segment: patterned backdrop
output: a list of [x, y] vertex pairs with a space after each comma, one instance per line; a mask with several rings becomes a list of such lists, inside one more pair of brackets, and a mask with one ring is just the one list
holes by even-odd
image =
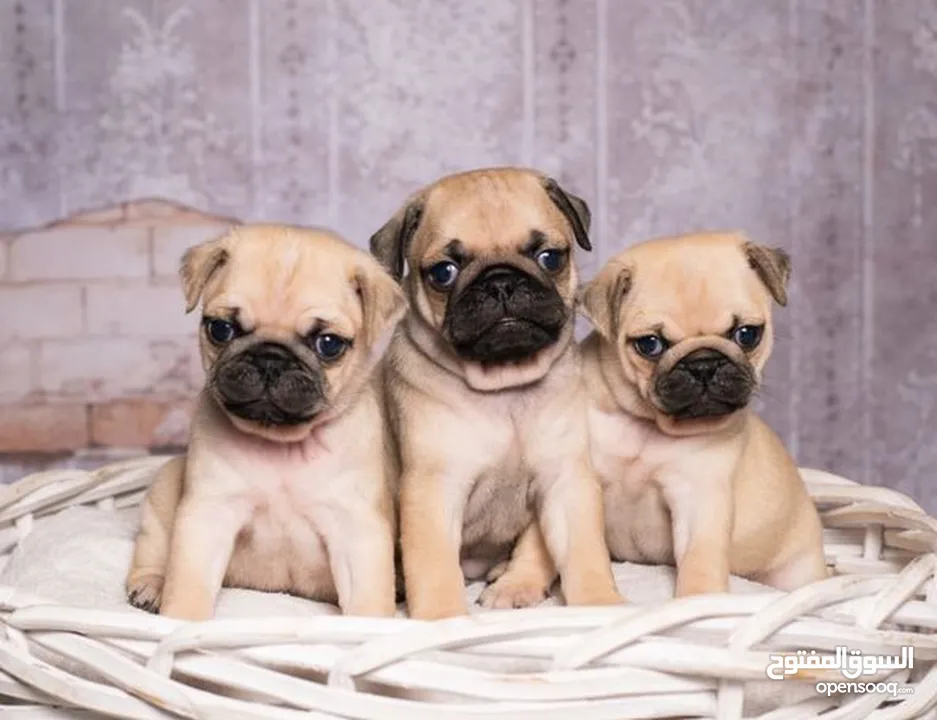
[[[361, 244], [410, 191], [444, 173], [475, 166], [516, 163], [540, 167], [588, 199], [594, 210], [595, 254], [583, 258], [587, 275], [615, 251], [649, 235], [700, 228], [741, 228], [758, 240], [787, 247], [795, 259], [793, 301], [781, 314], [781, 336], [763, 398], [765, 414], [802, 462], [909, 491], [937, 510], [931, 479], [937, 469], [937, 239], [937, 2], [924, 0], [209, 0], [0, 0], [0, 229], [26, 228], [119, 200], [158, 195], [225, 216], [331, 225]], [[29, 312], [25, 307], [0, 307], [0, 313]]]

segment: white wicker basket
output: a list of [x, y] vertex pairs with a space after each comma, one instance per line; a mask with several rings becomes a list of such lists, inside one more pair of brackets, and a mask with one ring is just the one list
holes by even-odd
[[[803, 471], [824, 517], [827, 557], [837, 576], [792, 593], [763, 592], [673, 600], [659, 605], [610, 608], [543, 608], [485, 613], [438, 623], [341, 617], [221, 619], [193, 625], [133, 611], [115, 612], [62, 607], [0, 585], [0, 712], [5, 717], [86, 717], [99, 714], [126, 718], [337, 718], [429, 720], [475, 718], [574, 718], [578, 720], [675, 717], [742, 718], [743, 702], [759, 689], [791, 683], [802, 689], [797, 702], [759, 716], [766, 718], [937, 718], [937, 586], [934, 553], [937, 522], [906, 496], [886, 489], [860, 486], [829, 474]], [[160, 459], [151, 456], [90, 471], [42, 472], [0, 489], [0, 551], [5, 561], [38, 518], [81, 503], [110, 509], [138, 505]], [[772, 653], [800, 649], [830, 652], [840, 645], [867, 653], [897, 655], [903, 646], [914, 646], [914, 668], [880, 676], [902, 684], [904, 694], [818, 694], [812, 689], [818, 680], [844, 680], [823, 674], [771, 684], [764, 675]]]

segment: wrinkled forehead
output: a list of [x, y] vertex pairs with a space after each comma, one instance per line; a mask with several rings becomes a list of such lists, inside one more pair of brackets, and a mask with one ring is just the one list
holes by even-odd
[[677, 252], [674, 256], [650, 262], [637, 263], [632, 273], [632, 285], [623, 307], [625, 326], [643, 329], [659, 325], [683, 336], [723, 334], [738, 323], [762, 323], [770, 319], [770, 297], [740, 251], [737, 262], [730, 254], [719, 253], [717, 257]]
[[563, 232], [563, 218], [540, 186], [533, 182], [509, 186], [477, 184], [465, 189], [449, 188], [437, 188], [428, 195], [424, 219], [425, 232], [422, 241], [422, 250], [457, 239], [470, 246], [483, 247], [488, 251], [505, 250], [513, 251], [528, 241], [533, 229], [556, 236]]
[[235, 249], [225, 269], [225, 276], [211, 297], [206, 299], [206, 307], [229, 308], [238, 312], [238, 316], [252, 327], [278, 327], [303, 334], [317, 322], [351, 335], [361, 325], [362, 316], [354, 281], [354, 266], [338, 257], [325, 258], [300, 244], [281, 243], [267, 248], [255, 246]]

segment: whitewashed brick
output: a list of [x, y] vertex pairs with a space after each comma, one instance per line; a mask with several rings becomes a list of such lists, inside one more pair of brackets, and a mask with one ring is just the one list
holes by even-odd
[[89, 425], [86, 405], [78, 403], [57, 405], [8, 405], [0, 407], [0, 453], [58, 452], [83, 448], [88, 445]]
[[124, 205], [125, 216], [127, 221], [146, 221], [155, 225], [161, 225], [170, 223], [191, 225], [196, 224], [203, 224], [212, 222], [239, 223], [239, 220], [225, 216], [204, 212], [193, 207], [163, 199], [148, 198], [129, 202]]
[[191, 398], [165, 402], [158, 400], [136, 398], [109, 402], [91, 406], [90, 416], [91, 440], [95, 445], [126, 447], [178, 447], [186, 444], [193, 402]]
[[6, 404], [19, 401], [27, 397], [33, 389], [31, 364], [32, 366], [32, 354], [30, 346], [19, 343], [9, 343], [0, 347], [0, 403]]
[[191, 337], [194, 344], [198, 320], [197, 313], [185, 315], [184, 300], [180, 287], [173, 285], [153, 287], [139, 286], [93, 285], [86, 288], [87, 328], [89, 334], [94, 335], [144, 337]]
[[4, 343], [14, 339], [65, 338], [81, 334], [82, 327], [81, 288], [77, 285], [54, 285], [39, 284], [23, 286], [0, 286], [0, 342]]
[[39, 378], [41, 389], [52, 399], [80, 398], [90, 403], [136, 395], [153, 395], [163, 397], [186, 397], [192, 394], [189, 342], [150, 341], [125, 339], [89, 339], [66, 342], [42, 342], [39, 355]]
[[156, 227], [153, 231], [153, 275], [158, 276], [177, 276], [180, 260], [185, 250], [200, 243], [217, 238], [230, 228], [231, 224], [208, 223], [191, 225], [171, 225]]
[[125, 221], [125, 213], [123, 204], [118, 204], [105, 207], [101, 207], [78, 212], [54, 224], [58, 227], [63, 227], [71, 225], [115, 225]]
[[149, 229], [142, 227], [119, 226], [112, 228], [96, 226], [67, 225], [18, 236], [13, 241], [10, 254], [10, 280], [98, 279], [146, 277], [149, 273], [148, 248]]
[[167, 200], [151, 198], [147, 198], [126, 203], [123, 208], [128, 220], [146, 219], [147, 220], [160, 219], [160, 220], [176, 216], [188, 210], [186, 207]]

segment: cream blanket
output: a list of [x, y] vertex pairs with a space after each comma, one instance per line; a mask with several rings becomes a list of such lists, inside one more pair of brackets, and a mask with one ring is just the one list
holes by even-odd
[[[40, 520], [33, 531], [21, 542], [0, 576], [0, 583], [64, 604], [106, 609], [134, 611], [124, 598], [124, 579], [131, 559], [139, 512], [136, 508], [114, 512], [84, 507], [72, 507], [53, 517]], [[334, 606], [283, 594], [224, 588], [216, 611], [218, 617], [287, 614], [311, 615], [338, 614], [338, 609]], [[670, 599], [674, 594], [674, 568], [615, 562], [614, 571], [619, 588], [631, 602], [650, 603]], [[467, 585], [466, 593], [474, 612], [486, 612], [483, 608], [474, 604], [484, 587], [483, 581]], [[731, 588], [732, 592], [750, 592], [764, 587], [744, 579], [732, 577]], [[550, 597], [545, 604], [560, 605], [556, 597]]]
[[[0, 575], [0, 583], [55, 602], [75, 606], [131, 612], [142, 612], [128, 605], [124, 596], [124, 580], [131, 558], [138, 521], [138, 508], [115, 512], [75, 506], [55, 516], [37, 521], [35, 528], [19, 545]], [[309, 616], [339, 613], [336, 607], [282, 594], [227, 588], [222, 590], [216, 613], [220, 618], [291, 616]], [[614, 572], [620, 590], [633, 603], [654, 604], [672, 597], [674, 589], [674, 568], [615, 563]], [[811, 695], [813, 688], [785, 683], [785, 687], [765, 681], [747, 691], [746, 714], [761, 712]], [[478, 581], [467, 586], [466, 594], [474, 612], [486, 612], [474, 603], [485, 585]], [[763, 587], [740, 578], [732, 578], [732, 592], [750, 592]], [[546, 604], [557, 605], [559, 600], [552, 596]]]

